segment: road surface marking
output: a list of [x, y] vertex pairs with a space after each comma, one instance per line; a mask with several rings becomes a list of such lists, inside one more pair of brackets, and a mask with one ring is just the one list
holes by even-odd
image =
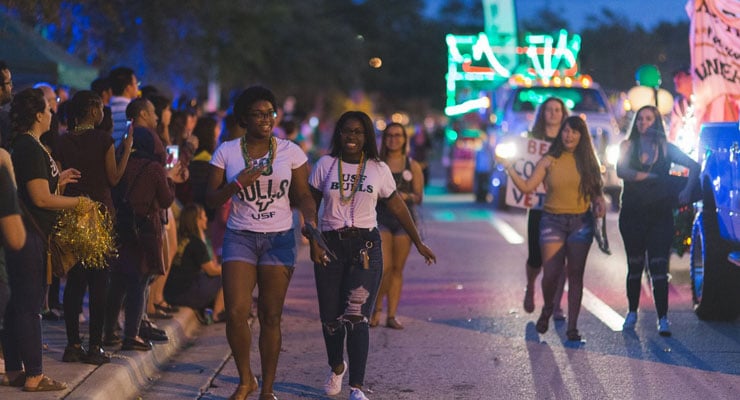
[[621, 331], [624, 323], [624, 318], [596, 296], [585, 287], [583, 288], [582, 306], [599, 319], [612, 330], [616, 332]]
[[509, 243], [514, 244], [520, 244], [524, 243], [524, 237], [519, 234], [514, 228], [503, 220], [499, 218], [494, 215], [491, 215], [488, 221]]

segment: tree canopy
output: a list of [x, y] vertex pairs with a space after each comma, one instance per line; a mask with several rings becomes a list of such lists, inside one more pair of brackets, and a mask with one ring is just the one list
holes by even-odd
[[[117, 65], [132, 66], [146, 83], [166, 85], [175, 91], [204, 96], [208, 80], [219, 81], [227, 99], [229, 90], [237, 90], [254, 83], [266, 84], [282, 96], [293, 95], [305, 103], [340, 92], [347, 97], [353, 90], [361, 90], [375, 97], [388, 111], [406, 107], [443, 109], [447, 50], [444, 37], [446, 33], [476, 34], [483, 26], [480, 3], [452, 0], [444, 3], [440, 14], [445, 18], [431, 18], [423, 14], [425, 2], [421, 0], [301, 0], [256, 0], [244, 1], [222, 0], [147, 0], [25, 1], [0, 0], [0, 11], [14, 15], [75, 55], [105, 71]], [[634, 84], [634, 72], [640, 64], [657, 64], [666, 75], [677, 67], [688, 64], [688, 23], [662, 24], [650, 32], [626, 22], [624, 17], [603, 9], [582, 33], [581, 71], [590, 74], [606, 88], [625, 90]], [[536, 20], [520, 21], [520, 29], [550, 32], [567, 27], [567, 20], [544, 8]], [[375, 69], [368, 61], [377, 56], [383, 63]]]

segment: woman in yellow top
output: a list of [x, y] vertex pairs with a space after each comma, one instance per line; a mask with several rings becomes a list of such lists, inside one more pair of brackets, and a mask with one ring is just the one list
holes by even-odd
[[564, 121], [555, 140], [548, 151], [537, 164], [531, 175], [526, 179], [521, 177], [516, 165], [506, 160], [501, 160], [516, 187], [524, 193], [532, 192], [543, 180], [547, 189], [540, 229], [540, 243], [543, 260], [543, 271], [542, 287], [545, 303], [536, 325], [537, 331], [542, 334], [547, 331], [554, 307], [554, 296], [559, 276], [566, 270], [569, 284], [568, 297], [568, 328], [566, 334], [569, 341], [582, 341], [577, 326], [583, 290], [583, 279], [586, 260], [594, 236], [594, 217], [602, 217], [605, 213], [605, 202], [602, 192], [603, 185], [599, 166], [586, 123], [580, 117], [572, 116]]

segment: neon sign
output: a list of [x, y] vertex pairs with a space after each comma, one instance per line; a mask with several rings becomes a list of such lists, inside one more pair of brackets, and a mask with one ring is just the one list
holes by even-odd
[[[525, 37], [526, 47], [520, 47], [496, 43], [492, 45], [488, 36], [484, 32], [477, 35], [446, 35], [446, 41], [448, 48], [448, 66], [446, 78], [447, 99], [445, 113], [450, 116], [466, 113], [478, 108], [482, 105], [486, 108], [490, 107], [490, 99], [482, 95], [464, 94], [464, 98], [458, 99], [458, 92], [468, 90], [472, 93], [491, 90], [505, 82], [517, 72], [526, 73], [536, 79], [548, 81], [557, 75], [570, 76], [576, 75], [578, 70], [577, 59], [581, 44], [581, 37], [576, 34], [569, 37], [565, 30], [561, 30], [556, 37], [546, 35], [529, 35]], [[508, 69], [505, 65], [513, 66]]]
[[[557, 72], [559, 67], [565, 67], [565, 76], [573, 76], [577, 71], [577, 56], [580, 50], [581, 40], [580, 35], [574, 35], [569, 42], [567, 38], [568, 34], [565, 30], [561, 30], [558, 36], [557, 45], [553, 48], [554, 38], [548, 35], [527, 35], [525, 39], [528, 45], [526, 53], [533, 66], [537, 77], [543, 80], [549, 80]], [[540, 62], [540, 54], [542, 54], [542, 62]]]

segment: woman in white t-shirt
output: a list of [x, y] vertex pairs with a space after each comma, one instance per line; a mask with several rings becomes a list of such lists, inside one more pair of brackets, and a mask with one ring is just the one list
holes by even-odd
[[[362, 391], [369, 344], [369, 321], [377, 295], [383, 271], [380, 236], [377, 226], [376, 204], [378, 200], [385, 201], [389, 209], [396, 217], [428, 264], [437, 261], [434, 253], [422, 241], [405, 203], [397, 193], [395, 181], [387, 164], [379, 160], [373, 124], [368, 115], [359, 111], [348, 111], [341, 116], [334, 129], [330, 154], [321, 158], [316, 164], [309, 181], [317, 206], [324, 200], [324, 210], [319, 220], [328, 247], [321, 247], [315, 240], [311, 239], [311, 256], [314, 266], [321, 318], [329, 365], [331, 370], [324, 386], [327, 395], [340, 394], [343, 374], [349, 369], [350, 400], [367, 399]], [[349, 365], [344, 362], [345, 336]]]
[[307, 224], [316, 225], [316, 207], [307, 183], [309, 170], [305, 153], [294, 143], [273, 136], [277, 106], [273, 93], [264, 87], [254, 86], [243, 91], [234, 105], [234, 115], [247, 132], [243, 137], [222, 143], [215, 151], [211, 160], [206, 202], [215, 209], [231, 198], [231, 205], [222, 251], [222, 280], [227, 317], [226, 332], [240, 376], [240, 384], [230, 399], [244, 399], [260, 386], [250, 368], [251, 333], [248, 321], [255, 284], [259, 287], [258, 304], [258, 316], [260, 323], [260, 352], [262, 368], [262, 385], [260, 399], [275, 399], [272, 391], [281, 343], [280, 321], [286, 293], [296, 260], [296, 245], [292, 225], [291, 197], [300, 210]]

